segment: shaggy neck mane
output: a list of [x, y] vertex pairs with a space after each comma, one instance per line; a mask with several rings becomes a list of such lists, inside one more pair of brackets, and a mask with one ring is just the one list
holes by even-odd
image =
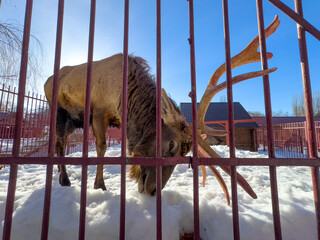
[[130, 133], [136, 134], [140, 139], [143, 135], [148, 134], [145, 130], [155, 133], [156, 113], [156, 85], [153, 76], [149, 72], [149, 67], [145, 60], [139, 57], [129, 56], [128, 83], [128, 117], [127, 115], [128, 123], [128, 136]]

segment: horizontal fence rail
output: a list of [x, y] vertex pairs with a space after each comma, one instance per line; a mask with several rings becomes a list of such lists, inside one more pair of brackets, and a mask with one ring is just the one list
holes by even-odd
[[[79, 225], [79, 239], [85, 239], [86, 217], [86, 192], [88, 165], [121, 165], [121, 176], [119, 230], [119, 239], [126, 240], [126, 168], [128, 164], [135, 165], [157, 166], [156, 170], [157, 174], [156, 210], [157, 214], [156, 224], [157, 228], [156, 240], [162, 239], [162, 219], [161, 186], [162, 182], [161, 175], [163, 166], [182, 164], [189, 164], [193, 169], [193, 203], [194, 239], [200, 240], [199, 193], [199, 165], [218, 165], [229, 166], [232, 178], [231, 185], [232, 195], [233, 239], [240, 239], [241, 235], [239, 224], [239, 217], [236, 167], [245, 165], [250, 166], [268, 166], [272, 199], [274, 231], [274, 238], [278, 240], [282, 239], [282, 235], [276, 170], [278, 166], [308, 166], [312, 167], [315, 206], [319, 239], [320, 222], [319, 183], [319, 171], [320, 161], [317, 155], [319, 148], [319, 133], [320, 123], [313, 120], [311, 88], [305, 39], [305, 31], [310, 32], [312, 36], [319, 40], [319, 31], [303, 18], [301, 0], [295, 0], [296, 7], [295, 12], [279, 0], [268, 0], [297, 23], [300, 50], [302, 74], [307, 115], [305, 123], [299, 123], [276, 125], [272, 125], [272, 115], [269, 80], [269, 75], [262, 76], [267, 125], [258, 131], [257, 141], [263, 148], [268, 150], [268, 158], [236, 158], [235, 153], [235, 135], [233, 114], [232, 71], [230, 49], [230, 37], [228, 0], [222, 0], [223, 6], [224, 29], [228, 103], [228, 122], [230, 153], [230, 158], [203, 158], [198, 151], [198, 142], [202, 139], [197, 137], [197, 110], [195, 54], [194, 19], [193, 0], [189, 0], [189, 29], [191, 84], [193, 140], [193, 156], [162, 158], [161, 97], [161, 1], [157, 0], [157, 121], [157, 150], [156, 157], [127, 157], [126, 152], [126, 130], [127, 112], [129, 20], [129, 0], [125, 0], [124, 11], [123, 68], [122, 117], [122, 129], [108, 128], [106, 146], [121, 144], [121, 157], [88, 157], [88, 149], [95, 146], [95, 139], [89, 126], [90, 118], [90, 93], [93, 52], [96, 0], [91, 0], [90, 25], [88, 55], [87, 83], [85, 115], [85, 130], [77, 130], [68, 140], [66, 154], [83, 151], [82, 157], [65, 158], [64, 156], [54, 156], [55, 148], [55, 135], [58, 101], [57, 100], [64, 12], [64, 0], [59, 0], [52, 99], [52, 104], [50, 109], [45, 97], [25, 92], [30, 32], [33, 1], [27, 0], [23, 40], [19, 86], [19, 90], [4, 86], [0, 90], [0, 148], [1, 164], [10, 165], [10, 172], [6, 203], [3, 236], [3, 240], [10, 240], [16, 187], [18, 172], [18, 165], [35, 164], [46, 165], [47, 169], [41, 239], [48, 240], [49, 218], [54, 212], [50, 213], [52, 184], [52, 168], [54, 164], [82, 165], [81, 186], [81, 201]], [[261, 66], [263, 70], [268, 69], [267, 58], [267, 51], [264, 21], [263, 0], [256, 0]], [[281, 161], [276, 154], [284, 156]]]

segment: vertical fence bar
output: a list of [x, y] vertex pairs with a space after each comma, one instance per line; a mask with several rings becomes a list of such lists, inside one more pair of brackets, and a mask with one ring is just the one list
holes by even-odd
[[[20, 144], [21, 133], [23, 114], [24, 100], [26, 83], [28, 62], [28, 57], [30, 34], [31, 24], [32, 10], [33, 0], [27, 0], [25, 17], [23, 38], [22, 47], [21, 64], [20, 69], [19, 86], [19, 90], [17, 110], [15, 126], [15, 130], [13, 146], [13, 156], [15, 157], [19, 156]], [[6, 205], [4, 225], [3, 236], [3, 240], [9, 240], [11, 235], [12, 219], [16, 186], [17, 175], [18, 171], [18, 166], [14, 164], [10, 166], [10, 173]]]
[[[156, 85], [157, 83], [156, 94], [156, 134], [157, 138], [156, 143], [156, 157], [162, 157], [162, 143], [161, 138], [162, 140], [161, 115], [161, 0], [156, 0], [156, 14], [157, 30], [156, 28], [157, 36], [157, 80]], [[157, 218], [157, 240], [162, 240], [162, 208], [161, 201], [162, 179], [162, 166], [156, 166], [156, 196]]]
[[263, 125], [262, 127], [262, 131], [263, 141], [262, 139], [263, 143], [263, 151], [266, 151], [265, 137], [265, 125]]
[[[4, 94], [4, 89], [5, 85], [3, 83], [2, 88], [1, 90], [0, 88], [1, 93], [0, 102], [0, 110], [2, 111], [3, 98]], [[3, 135], [2, 134], [1, 137], [0, 142], [1, 140], [0, 147], [0, 154], [1, 156], [3, 152], [2, 150], [2, 146], [4, 139]], [[4, 129], [4, 122], [3, 120], [1, 126], [0, 124], [1, 129]]]
[[[40, 123], [38, 127], [39, 131], [40, 134], [40, 129], [44, 129], [45, 123], [44, 125], [45, 117], [44, 113], [45, 109], [45, 103], [44, 96], [42, 96], [42, 100], [41, 98], [40, 103], [42, 102], [42, 107], [40, 113], [41, 114], [40, 117]], [[39, 141], [40, 139], [41, 135], [37, 135], [39, 136]]]
[[299, 138], [298, 131], [298, 124], [296, 123], [294, 123], [295, 128], [294, 133], [295, 131], [295, 148], [296, 158], [300, 157], [299, 156], [298, 147]]
[[33, 147], [35, 143], [35, 139], [32, 135], [33, 130], [36, 126], [37, 121], [36, 120], [36, 115], [38, 100], [38, 94], [36, 94], [34, 100], [34, 112], [33, 110], [31, 117], [32, 115], [32, 130], [30, 134], [31, 134], [31, 144], [30, 149], [32, 149], [32, 145]]
[[[308, 59], [307, 46], [305, 34], [305, 29], [299, 24], [297, 24], [298, 37], [299, 41], [300, 58], [301, 64], [302, 77], [304, 93], [305, 106], [306, 120], [306, 131], [308, 134], [309, 158], [314, 158], [318, 157], [317, 148], [317, 144], [315, 130], [314, 116], [312, 104], [312, 96], [310, 76]], [[314, 194], [315, 208], [317, 220], [317, 225], [318, 239], [320, 239], [320, 194], [319, 171], [319, 167], [312, 167], [312, 177]], [[295, 9], [298, 14], [303, 17], [302, 0], [295, 0]]]
[[0, 102], [0, 110], [2, 111], [3, 97], [4, 96], [5, 84], [2, 84], [2, 88], [0, 89], [1, 93]]
[[[58, 98], [58, 84], [60, 64], [61, 54], [62, 34], [63, 24], [64, 4], [64, 0], [59, 0], [57, 23], [56, 43], [55, 50], [54, 75], [53, 79], [51, 111], [50, 114], [50, 124], [49, 139], [48, 156], [53, 158], [55, 151], [55, 135], [57, 114]], [[52, 180], [53, 167], [52, 163], [47, 165], [46, 179], [46, 183], [44, 201], [44, 206], [42, 223], [41, 240], [45, 240], [48, 239], [48, 235], [49, 221], [51, 200]]]
[[25, 120], [28, 124], [28, 126], [25, 126], [24, 131], [25, 131], [24, 133], [24, 137], [28, 138], [27, 139], [26, 142], [27, 146], [27, 150], [29, 153], [29, 139], [28, 135], [30, 130], [29, 131], [30, 127], [30, 124], [28, 123], [29, 109], [30, 92], [31, 91], [28, 91], [27, 100], [26, 109]]
[[[272, 119], [271, 98], [270, 94], [269, 75], [265, 75], [263, 78], [264, 92], [265, 104], [266, 118], [267, 126], [268, 148], [269, 158], [275, 158], [274, 141]], [[275, 239], [278, 240], [282, 239], [281, 227], [280, 216], [279, 203], [277, 186], [277, 182], [276, 167], [271, 165], [269, 168], [270, 176], [271, 190], [273, 213], [274, 227], [275, 235]], [[263, 70], [268, 69], [268, 66], [266, 52], [267, 52], [266, 47], [266, 42], [264, 28], [264, 20], [262, 0], [256, 0], [257, 7], [258, 23], [259, 32], [259, 36], [261, 55], [261, 64]]]
[[[123, 55], [123, 81], [122, 104], [122, 138], [121, 153], [121, 157], [126, 157], [126, 140], [127, 128], [126, 130], [127, 124], [127, 100], [128, 78], [128, 46], [129, 24], [129, 0], [125, 0], [124, 15], [124, 32]], [[125, 210], [126, 204], [126, 165], [122, 163], [121, 168], [121, 182], [120, 215], [120, 240], [125, 240], [125, 224], [126, 208]]]
[[[96, 0], [91, 0], [90, 23], [89, 36], [88, 51], [87, 74], [86, 87], [85, 110], [84, 119], [83, 142], [83, 152], [82, 157], [88, 157], [89, 132], [90, 115], [91, 109], [90, 110], [91, 94], [92, 70], [93, 55], [94, 43], [95, 19], [96, 5]], [[84, 240], [85, 238], [86, 209], [87, 197], [87, 176], [88, 164], [82, 164], [82, 176], [81, 185], [80, 208], [79, 231], [79, 240]]]
[[[235, 158], [235, 150], [234, 127], [234, 120], [233, 105], [232, 84], [231, 61], [230, 40], [229, 21], [228, 4], [228, 0], [223, 0], [223, 11], [224, 27], [225, 49], [226, 66], [227, 86], [228, 108], [228, 122], [229, 140], [229, 144], [230, 158]], [[238, 203], [237, 188], [236, 167], [231, 165], [231, 175], [232, 197], [233, 223], [233, 231], [235, 240], [239, 240], [240, 238], [239, 220]]]
[[[16, 93], [16, 87], [14, 87], [12, 98], [11, 107], [10, 111], [11, 111], [12, 114], [14, 111], [14, 105]], [[13, 134], [14, 137], [13, 133], [14, 135], [14, 130], [13, 128], [9, 127], [7, 133], [8, 131], [7, 136], [8, 134], [8, 139], [9, 140]], [[21, 130], [19, 131], [22, 132], [23, 128], [23, 118], [20, 120], [22, 121], [21, 126]], [[15, 122], [12, 122], [13, 119], [11, 119], [12, 124], [10, 122], [9, 124], [11, 127], [11, 125], [15, 125]], [[9, 141], [8, 142], [7, 140], [7, 147], [5, 148], [9, 149]], [[19, 140], [21, 145], [21, 133], [20, 134], [20, 138]], [[20, 147], [19, 149], [19, 156], [20, 154]]]
[[193, 155], [192, 159], [193, 175], [193, 184], [194, 218], [194, 239], [198, 240], [200, 239], [199, 218], [199, 180], [198, 165], [199, 167], [198, 158], [198, 150], [197, 127], [197, 106], [196, 83], [196, 78], [195, 57], [195, 53], [194, 30], [194, 13], [193, 0], [189, 0], [189, 34], [190, 54], [190, 58], [191, 80], [191, 90], [190, 94], [192, 101], [192, 115], [193, 147]]
[[29, 116], [29, 124], [28, 139], [28, 150], [31, 150], [32, 142], [32, 140], [30, 140], [30, 146], [29, 144], [29, 140], [31, 132], [33, 128], [34, 123], [34, 119], [32, 118], [33, 106], [34, 97], [34, 93], [32, 93], [31, 104]]
[[[8, 101], [7, 103], [8, 111], [13, 114], [14, 114], [15, 109], [14, 111], [13, 107], [14, 107], [12, 104], [12, 99], [14, 99], [16, 94], [16, 87], [14, 87], [12, 91], [11, 89], [12, 92], [8, 92]], [[6, 143], [6, 149], [10, 150], [9, 149], [9, 140], [12, 138], [13, 140], [11, 141], [14, 141], [14, 135], [12, 136], [10, 134], [10, 127], [5, 129], [5, 136], [7, 137], [8, 141]], [[9, 118], [8, 121], [9, 126], [15, 126], [15, 118], [13, 117], [11, 118]], [[12, 148], [11, 153], [12, 155], [13, 150]], [[20, 148], [19, 151], [20, 153]]]
[[[10, 103], [11, 97], [11, 95], [13, 100], [15, 97], [15, 93], [16, 87], [14, 87], [13, 92], [8, 92], [7, 103], [7, 110], [11, 113], [13, 114], [14, 112], [12, 103], [11, 101], [11, 106], [10, 108]], [[8, 151], [9, 148], [9, 140], [10, 140], [12, 136], [10, 134], [11, 128], [5, 128], [4, 130], [4, 134], [7, 138], [6, 146], [5, 146]], [[13, 118], [9, 118], [8, 121], [9, 126], [11, 126], [15, 125], [15, 120], [14, 122]]]
[[[5, 152], [6, 155], [7, 153], [7, 149], [6, 151], [3, 151], [2, 146], [5, 139], [3, 132], [3, 131], [5, 127], [5, 123], [6, 119], [5, 118], [2, 122], [1, 120], [1, 136], [0, 151], [1, 155]], [[1, 111], [3, 111], [3, 107], [4, 101], [3, 103], [4, 93], [5, 95], [4, 86], [5, 88], [4, 83], [1, 90], [1, 96], [0, 103]]]
[[[7, 139], [6, 143], [5, 141], [5, 146], [4, 146], [7, 150], [8, 152], [8, 144], [9, 140], [13, 137], [9, 135], [8, 130], [10, 130], [5, 127], [3, 130], [3, 133], [4, 135]], [[6, 108], [9, 113], [13, 113], [12, 109], [10, 109], [10, 100], [11, 95], [15, 95], [11, 93], [14, 93], [12, 92], [8, 92], [7, 99]], [[10, 126], [14, 125], [15, 123], [13, 118], [7, 118], [9, 119], [5, 119], [5, 126], [7, 126], [7, 124]], [[11, 153], [12, 155], [12, 151], [11, 149]]]
[[[8, 112], [9, 97], [10, 95], [10, 85], [8, 88], [7, 96], [5, 101], [6, 105], [5, 108], [5, 112]], [[4, 123], [1, 133], [2, 131], [2, 136], [6, 136], [6, 129], [5, 127], [7, 123], [7, 118], [4, 119]], [[2, 150], [3, 142], [4, 141], [1, 141], [1, 145], [0, 147]], [[8, 135], [6, 138], [7, 138], [7, 141], [11, 140], [10, 139]], [[8, 148], [6, 148], [6, 152], [8, 155]], [[9, 119], [8, 121], [10, 122], [11, 120]]]
[[37, 137], [35, 137], [33, 133], [34, 133], [34, 129], [37, 128], [38, 124], [38, 116], [37, 112], [38, 112], [39, 99], [39, 95], [37, 94], [36, 93], [35, 106], [35, 110], [33, 116], [34, 120], [34, 124], [32, 134], [32, 138], [34, 142], [33, 143], [31, 149], [35, 147], [33, 146], [36, 146], [37, 142]]

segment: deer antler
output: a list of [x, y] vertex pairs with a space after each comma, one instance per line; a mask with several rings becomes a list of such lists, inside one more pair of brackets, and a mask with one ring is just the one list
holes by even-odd
[[[224, 82], [218, 85], [217, 84], [222, 75], [226, 72], [226, 67], [223, 63], [212, 75], [210, 79], [206, 90], [202, 98], [198, 107], [198, 141], [201, 158], [205, 155], [215, 158], [221, 158], [202, 138], [200, 134], [205, 133], [212, 136], [224, 136], [228, 134], [228, 131], [222, 130], [216, 130], [205, 125], [204, 122], [205, 116], [211, 100], [215, 94], [226, 88], [227, 84]], [[231, 68], [233, 69], [243, 65], [260, 61], [260, 53], [256, 50], [259, 46], [259, 34], [249, 43], [245, 49], [231, 59]], [[232, 85], [242, 81], [260, 76], [266, 75], [277, 70], [275, 68], [259, 71], [243, 74], [232, 78]], [[248, 194], [253, 198], [257, 198], [257, 196], [248, 183], [238, 172], [237, 174], [237, 181]], [[277, 14], [274, 20], [265, 30], [265, 36], [268, 37], [276, 31], [280, 23]], [[216, 169], [212, 166], [209, 167], [216, 177], [222, 187], [228, 202], [229, 202], [229, 195], [223, 180], [220, 179], [215, 173]], [[231, 170], [229, 166], [219, 166], [230, 175]], [[272, 58], [273, 54], [271, 53], [267, 53], [267, 59]], [[201, 165], [201, 170], [205, 172], [205, 170]], [[206, 174], [203, 174], [204, 178], [203, 181], [204, 183]]]
[[[226, 88], [226, 83], [221, 84], [217, 86], [217, 84], [222, 75], [226, 72], [226, 67], [223, 63], [212, 75], [210, 79], [206, 90], [202, 98], [198, 107], [198, 129], [200, 129], [204, 132], [212, 136], [221, 136], [221, 131], [216, 132], [216, 130], [212, 129], [209, 130], [204, 123], [204, 119], [211, 100], [215, 94]], [[259, 46], [259, 34], [249, 43], [245, 49], [231, 59], [231, 65], [232, 69], [244, 65], [260, 61], [260, 53], [256, 50]], [[266, 75], [276, 70], [276, 68], [272, 68], [274, 69], [269, 69], [245, 74], [237, 76], [232, 79], [232, 85], [242, 81], [260, 76]], [[268, 37], [275, 32], [280, 23], [277, 14], [274, 20], [265, 30], [265, 36]], [[267, 53], [267, 60], [271, 59], [273, 55], [272, 53]], [[226, 132], [222, 135], [225, 135], [229, 132]]]

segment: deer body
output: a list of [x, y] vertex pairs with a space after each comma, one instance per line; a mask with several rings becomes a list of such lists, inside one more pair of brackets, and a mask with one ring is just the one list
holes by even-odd
[[[155, 157], [156, 115], [156, 87], [153, 77], [149, 74], [147, 62], [141, 58], [130, 56], [128, 62], [128, 102], [127, 125], [128, 152], [137, 156]], [[108, 126], [121, 127], [122, 101], [122, 75], [123, 55], [119, 54], [93, 63], [91, 97], [91, 119], [93, 131], [96, 138], [97, 157], [103, 157], [106, 150], [106, 134]], [[83, 121], [85, 101], [87, 64], [65, 67], [60, 70], [58, 88], [57, 134], [56, 151], [59, 156], [64, 156], [67, 138], [75, 129], [83, 127]], [[162, 115], [163, 149], [162, 153], [163, 157], [184, 156], [190, 149], [191, 139], [188, 125], [179, 110], [162, 90]], [[130, 176], [138, 181], [138, 188], [140, 192], [145, 192], [150, 195], [154, 195], [156, 188], [155, 167], [148, 167], [132, 166]], [[103, 178], [103, 166], [99, 164], [94, 187], [106, 190]], [[65, 187], [70, 185], [65, 165], [59, 166], [60, 174], [60, 184]], [[53, 77], [49, 77], [45, 85], [45, 91], [49, 104], [51, 106]], [[163, 168], [162, 186], [165, 186], [175, 166], [167, 166]]]
[[[91, 95], [91, 100], [92, 112], [96, 112], [98, 110], [104, 110], [106, 114], [118, 120], [118, 125], [120, 125], [121, 119], [121, 109], [117, 106], [121, 103], [122, 87], [122, 62], [121, 55], [115, 55], [113, 57], [92, 63], [93, 65]], [[77, 66], [71, 66], [63, 67], [59, 72], [58, 95], [58, 100], [59, 106], [67, 111], [74, 118], [80, 118], [84, 114], [86, 83], [87, 64], [82, 64]], [[47, 80], [45, 87], [45, 92], [49, 103], [51, 106], [53, 76]]]

